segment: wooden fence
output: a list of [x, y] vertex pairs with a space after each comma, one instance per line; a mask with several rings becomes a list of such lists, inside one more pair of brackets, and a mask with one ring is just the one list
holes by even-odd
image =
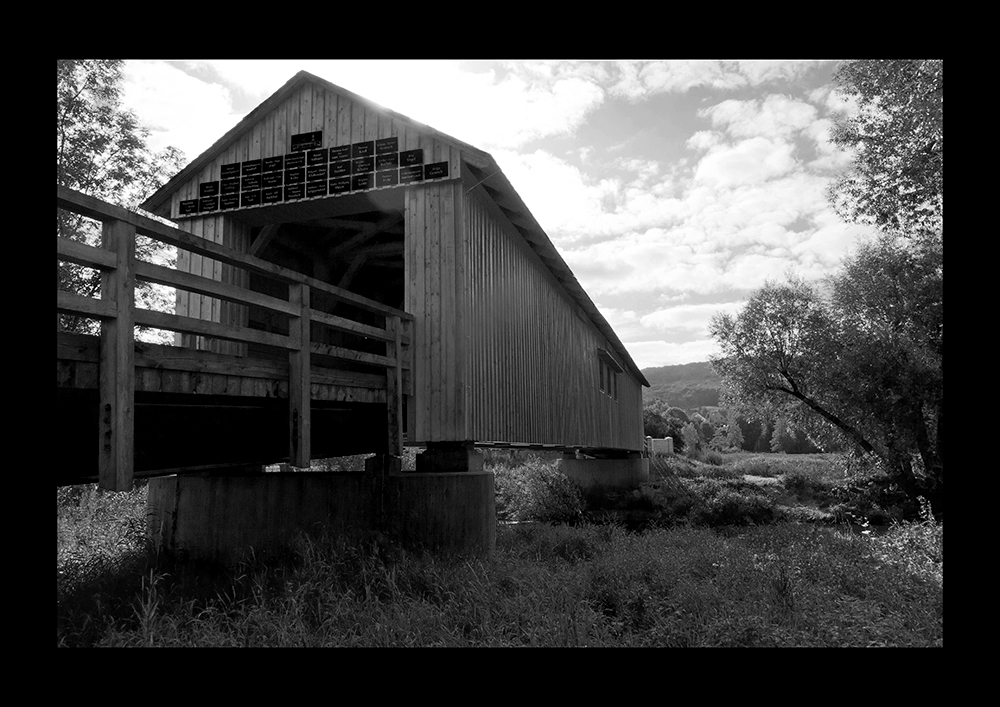
[[[259, 344], [288, 352], [289, 462], [298, 468], [310, 465], [311, 377], [318, 364], [310, 358], [314, 355], [382, 367], [386, 369], [387, 447], [389, 455], [401, 455], [402, 427], [403, 368], [410, 369], [408, 350], [412, 337], [412, 315], [250, 255], [201, 238], [171, 226], [58, 185], [56, 207], [100, 221], [103, 235], [101, 248], [57, 237], [57, 259], [101, 270], [103, 276], [100, 299], [62, 291], [57, 292], [57, 312], [101, 320], [98, 386], [100, 403], [99, 486], [113, 491], [132, 488], [134, 468], [135, 326], [142, 326], [239, 342]], [[262, 307], [291, 317], [288, 336], [136, 307], [135, 287], [138, 279], [249, 306]], [[288, 286], [288, 301], [207, 278], [135, 259], [136, 234], [283, 282]], [[355, 336], [384, 342], [385, 354], [311, 342], [310, 330], [313, 323]], [[384, 327], [374, 326], [312, 308], [311, 293], [318, 290], [334, 300], [384, 317]], [[234, 357], [234, 370], [239, 370], [241, 359]]]

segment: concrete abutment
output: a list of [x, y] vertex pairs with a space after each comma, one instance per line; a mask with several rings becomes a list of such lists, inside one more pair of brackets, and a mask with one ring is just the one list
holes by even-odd
[[181, 559], [196, 559], [227, 563], [236, 562], [252, 548], [257, 557], [288, 549], [301, 532], [315, 537], [324, 533], [358, 541], [379, 533], [410, 549], [424, 549], [440, 554], [465, 554], [488, 558], [496, 549], [495, 487], [493, 473], [482, 471], [481, 458], [477, 468], [453, 469], [449, 471], [401, 472], [400, 457], [375, 456], [367, 459], [365, 472], [281, 472], [159, 477], [149, 480], [147, 503], [147, 532], [156, 547]]

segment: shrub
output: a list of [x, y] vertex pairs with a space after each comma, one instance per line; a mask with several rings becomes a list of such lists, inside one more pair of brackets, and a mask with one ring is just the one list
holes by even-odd
[[557, 469], [556, 462], [546, 463], [536, 457], [529, 457], [518, 466], [497, 465], [493, 467], [496, 489], [496, 510], [498, 520], [568, 522], [581, 520], [585, 504], [580, 488]]

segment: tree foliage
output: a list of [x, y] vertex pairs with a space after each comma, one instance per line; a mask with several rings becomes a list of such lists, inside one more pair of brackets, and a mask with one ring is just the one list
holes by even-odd
[[[57, 184], [71, 188], [135, 211], [143, 200], [181, 167], [184, 154], [172, 147], [154, 155], [147, 146], [148, 130], [140, 124], [136, 115], [122, 106], [123, 60], [57, 60]], [[100, 290], [100, 272], [66, 263], [59, 263], [57, 288], [88, 296], [95, 296]], [[100, 227], [95, 221], [57, 209], [57, 232], [59, 236], [97, 245], [100, 241]], [[139, 237], [136, 244], [137, 257], [171, 265], [171, 253], [155, 242]], [[141, 283], [136, 298], [145, 306], [156, 309], [158, 291], [145, 283]], [[89, 332], [93, 327], [89, 321], [63, 316], [60, 321], [64, 328]]]
[[852, 171], [835, 182], [829, 194], [839, 215], [849, 221], [874, 225], [884, 232], [911, 237], [941, 231], [943, 215], [943, 60], [865, 60], [847, 62], [838, 69], [833, 79], [840, 92], [855, 99], [860, 112], [852, 118], [843, 116], [836, 122], [832, 137], [834, 143], [855, 153]]
[[[823, 431], [835, 430], [856, 448], [879, 458], [893, 477], [912, 497], [925, 496], [943, 513], [943, 483], [942, 276], [940, 248], [916, 247], [885, 235], [860, 249], [829, 282], [829, 296], [821, 296], [819, 288], [791, 276], [786, 283], [768, 283], [753, 295], [739, 315], [721, 314], [714, 318], [710, 329], [722, 352], [712, 363], [724, 381], [724, 397], [732, 410], [765, 412], [788, 426], [821, 438]], [[771, 439], [780, 441], [779, 428]]]

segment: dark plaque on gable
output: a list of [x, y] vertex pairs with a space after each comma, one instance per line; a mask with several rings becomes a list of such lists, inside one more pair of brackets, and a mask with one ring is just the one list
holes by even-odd
[[283, 156], [276, 156], [274, 157], [264, 158], [262, 161], [262, 168], [264, 172], [281, 171], [284, 167], [284, 160]]
[[300, 183], [305, 181], [305, 167], [298, 167], [300, 168], [288, 169], [285, 172], [285, 184], [293, 184]]
[[386, 170], [388, 171], [376, 172], [376, 187], [382, 187], [393, 186], [399, 184], [398, 175], [398, 170]]
[[307, 174], [306, 178], [307, 182], [326, 181], [328, 177], [328, 168], [326, 164], [309, 167], [307, 169]]
[[262, 160], [258, 159], [241, 162], [241, 176], [256, 175], [261, 173]]
[[389, 169], [394, 169], [398, 167], [398, 153], [377, 155], [375, 159], [376, 160], [375, 167], [377, 171]]
[[261, 204], [261, 192], [259, 191], [249, 191], [241, 193], [241, 206], [253, 206]]
[[322, 141], [322, 131], [315, 131], [313, 132], [303, 133], [291, 136], [291, 152], [297, 152], [311, 150], [320, 148]]
[[352, 161], [352, 173], [355, 174], [365, 173], [374, 171], [374, 157], [360, 157], [362, 158], [357, 158]]
[[219, 195], [220, 184], [219, 180], [200, 184], [199, 187], [199, 197], [209, 197]]
[[304, 167], [306, 160], [304, 153], [300, 153], [296, 154], [285, 155], [285, 168], [286, 170], [294, 168]]
[[221, 183], [221, 192], [223, 195], [234, 194], [238, 194], [240, 190], [240, 178], [234, 178], [232, 179], [224, 179]]
[[180, 202], [179, 206], [180, 214], [183, 215], [187, 215], [196, 214], [198, 211], [198, 199], [193, 199], [191, 200], [185, 200]]
[[319, 149], [317, 150], [310, 150], [307, 154], [307, 164], [312, 165], [327, 164], [329, 152], [327, 149]]
[[238, 191], [237, 193], [224, 194], [224, 195], [220, 197], [220, 209], [231, 209], [238, 208], [240, 204], [240, 199]]
[[372, 188], [372, 174], [368, 173], [363, 174], [357, 174], [351, 177], [351, 189], [354, 191], [364, 190]]
[[449, 173], [449, 166], [448, 162], [440, 162], [436, 163], [425, 165], [424, 170], [424, 175], [425, 179], [430, 179], [447, 177]]
[[374, 155], [374, 141], [356, 143], [352, 144], [352, 157], [356, 158], [372, 156]]
[[341, 146], [333, 147], [329, 148], [329, 159], [331, 162], [343, 160], [349, 160], [351, 157], [351, 145], [343, 145]]
[[262, 203], [266, 204], [275, 203], [282, 201], [282, 187], [266, 188], [262, 190]]
[[329, 194], [340, 194], [350, 191], [351, 185], [351, 178], [348, 176], [329, 179]]
[[325, 196], [327, 193], [327, 183], [325, 179], [322, 181], [306, 183], [306, 197], [312, 197]]
[[254, 175], [252, 176], [244, 176], [241, 180], [241, 191], [245, 192], [259, 190], [261, 187], [261, 175]]
[[240, 163], [233, 163], [231, 164], [226, 164], [221, 166], [221, 175], [222, 179], [240, 177]]
[[262, 187], [266, 189], [281, 186], [283, 181], [283, 173], [279, 171], [277, 172], [267, 172], [263, 174], [261, 179]]
[[303, 199], [305, 195], [305, 189], [304, 184], [292, 184], [288, 185], [284, 188], [285, 200]]
[[219, 203], [219, 196], [213, 196], [211, 197], [205, 197], [198, 200], [198, 211], [201, 212], [213, 211], [218, 209]]
[[399, 159], [400, 157], [400, 166], [406, 166], [423, 164], [423, 148], [420, 149], [416, 149], [400, 152]]
[[390, 137], [381, 139], [375, 141], [375, 146], [376, 154], [381, 154], [398, 151], [398, 137]]
[[350, 175], [351, 171], [351, 161], [343, 161], [341, 162], [332, 162], [330, 165], [330, 177], [336, 177]]
[[413, 166], [401, 167], [398, 172], [399, 176], [399, 183], [404, 184], [421, 181], [423, 180], [423, 166], [418, 164]]

